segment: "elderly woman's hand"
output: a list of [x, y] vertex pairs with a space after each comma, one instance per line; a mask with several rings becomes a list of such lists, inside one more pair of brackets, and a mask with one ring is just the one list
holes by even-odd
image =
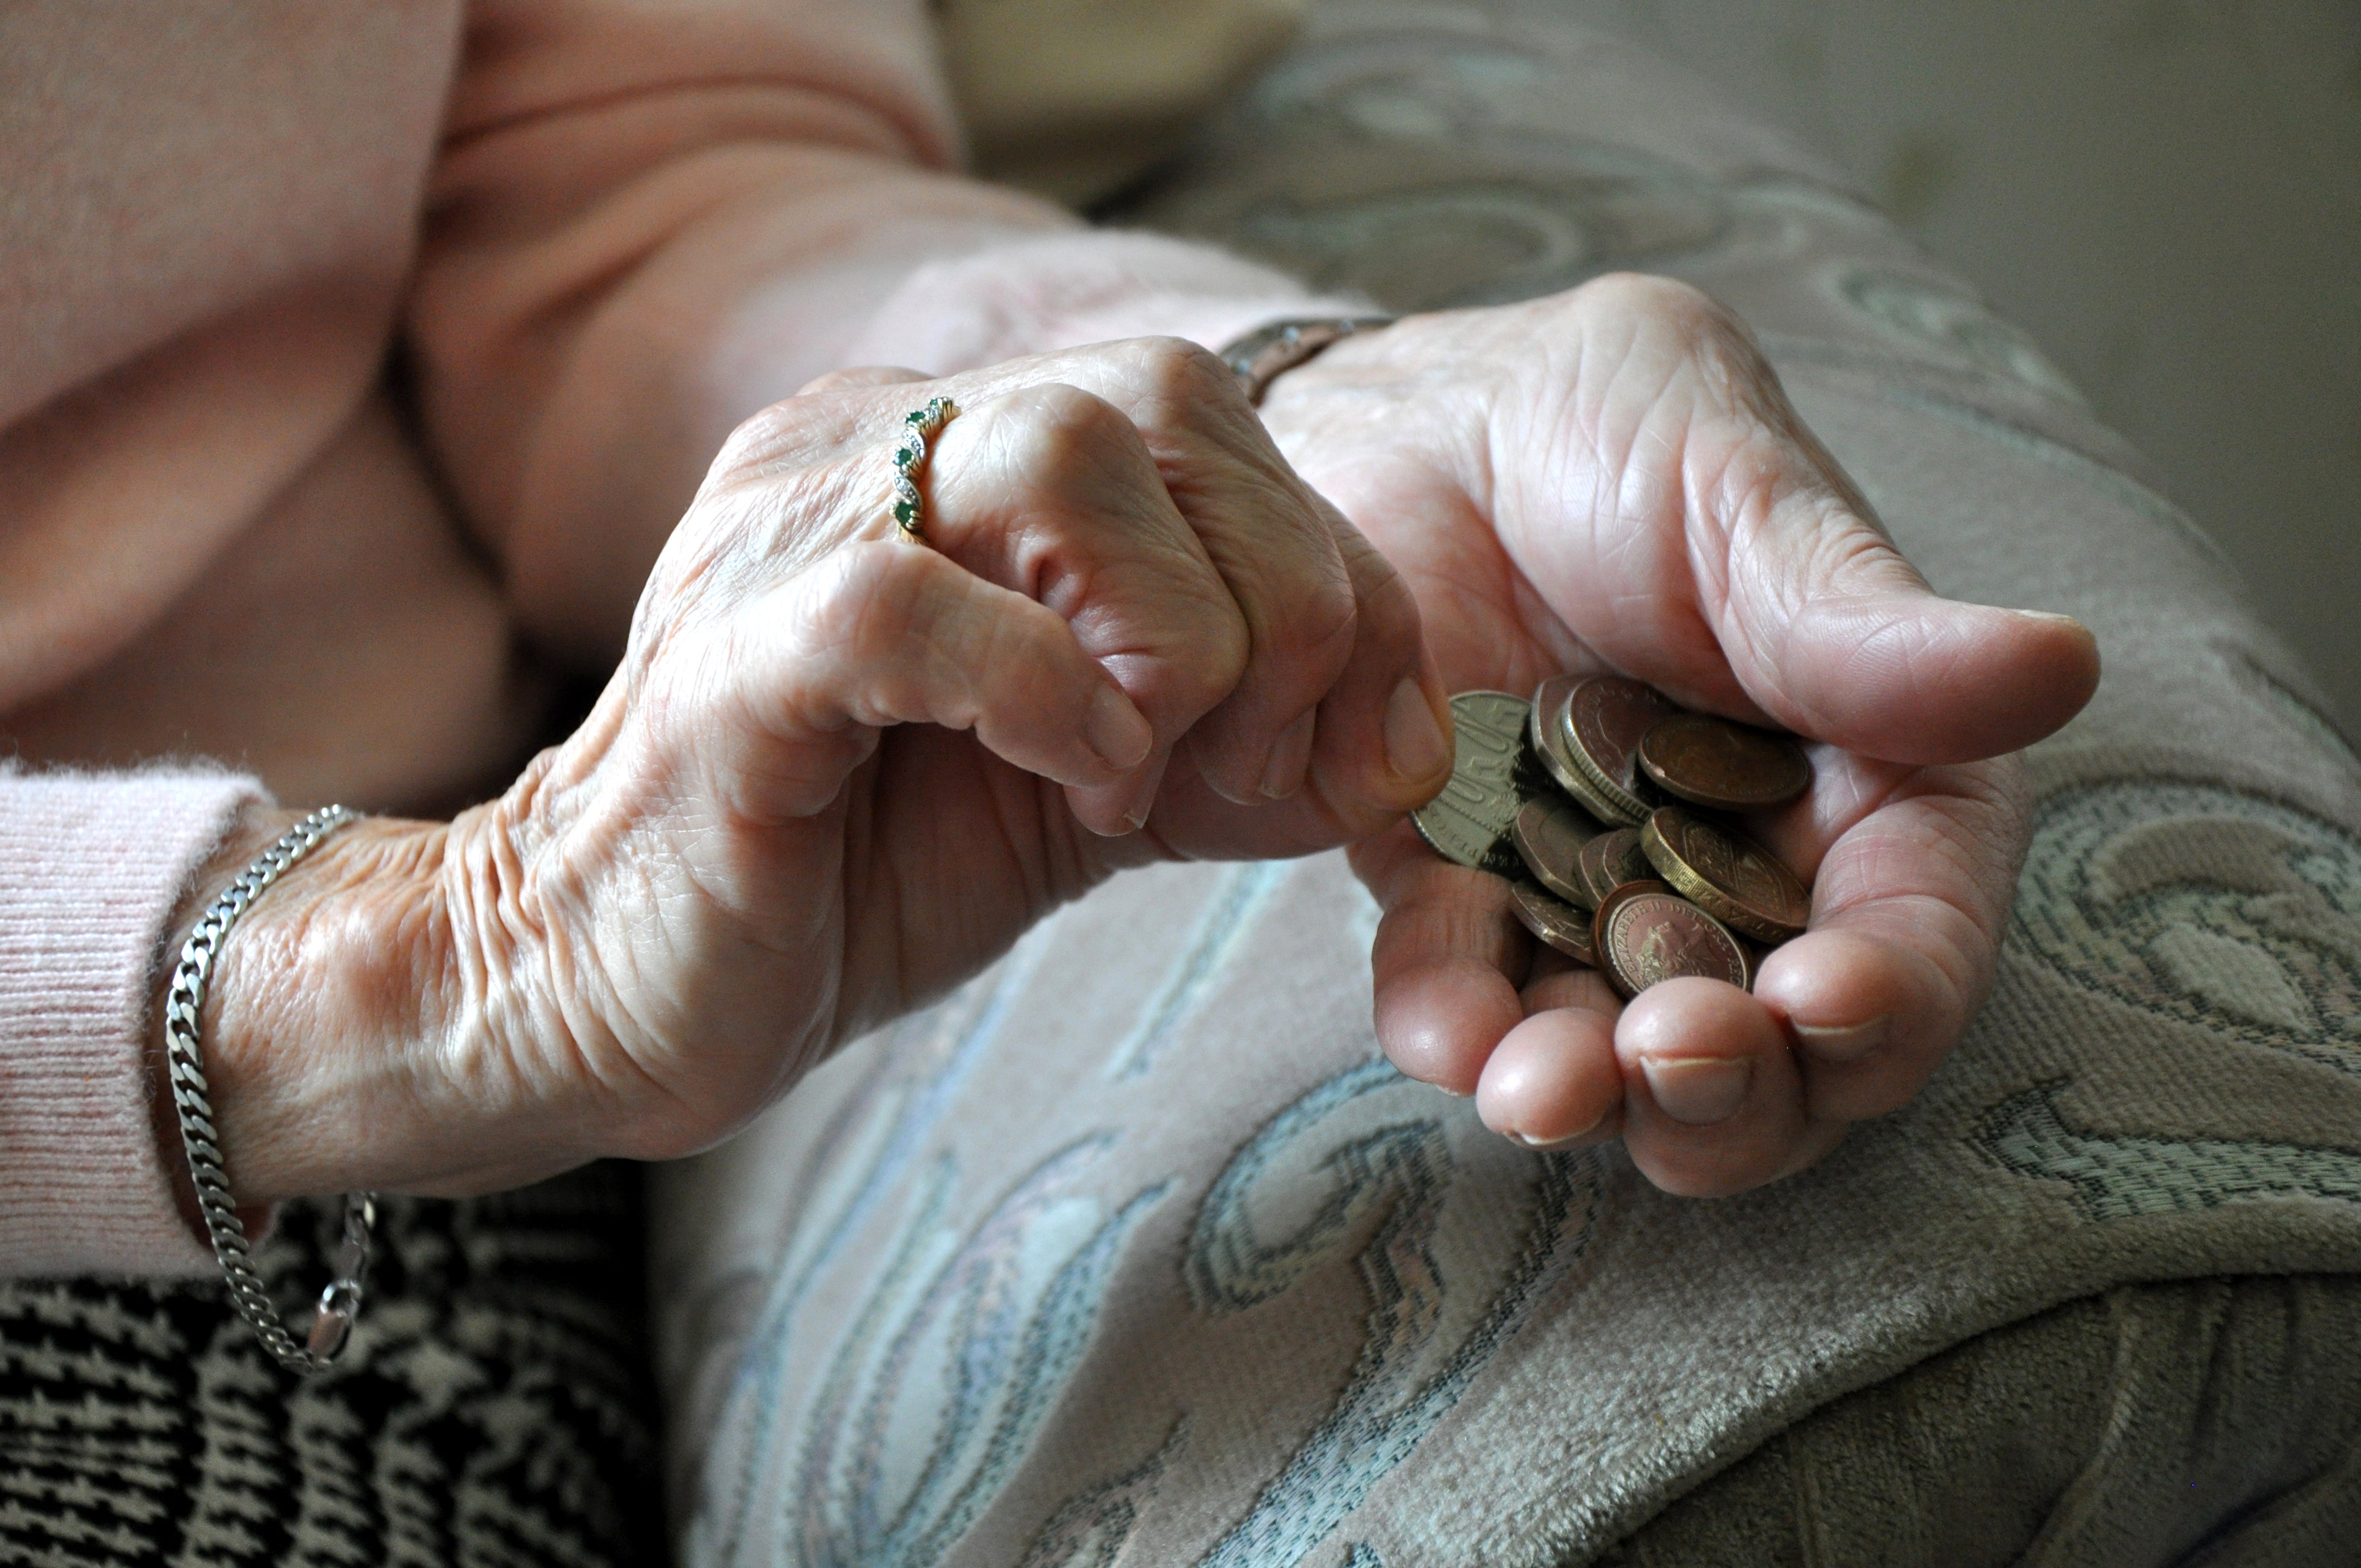
[[[372, 821], [333, 840], [249, 916], [218, 981], [213, 1078], [236, 1190], [249, 1201], [353, 1186], [456, 1192], [516, 1182], [597, 1155], [678, 1156], [734, 1130], [844, 1039], [973, 973], [1048, 909], [1123, 866], [1162, 855], [1253, 856], [1301, 851], [1365, 835], [1434, 793], [1450, 771], [1447, 706], [1406, 589], [1384, 561], [1291, 473], [1216, 359], [1178, 341], [1140, 340], [1013, 363], [935, 382], [896, 370], [836, 374], [746, 423], [731, 440], [647, 583], [623, 663], [579, 731], [536, 760], [510, 791], [445, 827]], [[924, 477], [927, 544], [899, 540], [887, 516], [889, 456], [906, 412], [943, 394], [963, 410], [935, 437]]]
[[1787, 728], [1812, 740], [1818, 780], [1805, 800], [1752, 826], [1789, 863], [1816, 877], [1812, 929], [1766, 959], [1751, 997], [1717, 981], [1677, 981], [1621, 1007], [1598, 977], [1532, 953], [1507, 912], [1504, 883], [1439, 861], [1402, 826], [1357, 849], [1355, 863], [1387, 910], [1375, 951], [1379, 1040], [1405, 1072], [1477, 1098], [1489, 1125], [1535, 1145], [1622, 1136], [1642, 1169], [1664, 1189], [1695, 1195], [1737, 1191], [1814, 1162], [1852, 1122], [1905, 1103], [1956, 1043], [1988, 992], [2030, 819], [2017, 750], [2063, 725], [2094, 689], [2098, 659], [2090, 633], [2072, 620], [1941, 600], [1890, 544], [1856, 489], [1799, 422], [1741, 326], [1697, 291], [1665, 280], [1617, 276], [1533, 303], [1413, 318], [1340, 345], [1277, 381], [1263, 410], [1285, 453], [1405, 573], [1449, 687], [1530, 691], [1548, 674], [1610, 669], [1653, 683], [1686, 706]]

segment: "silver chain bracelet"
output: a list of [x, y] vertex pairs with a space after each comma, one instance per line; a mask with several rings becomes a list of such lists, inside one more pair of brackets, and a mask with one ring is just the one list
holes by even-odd
[[164, 1010], [170, 1080], [189, 1168], [210, 1238], [234, 1303], [280, 1366], [303, 1375], [328, 1367], [346, 1345], [361, 1303], [375, 1212], [374, 1193], [355, 1191], [346, 1196], [342, 1241], [332, 1281], [322, 1292], [316, 1317], [302, 1345], [291, 1337], [251, 1263], [250, 1245], [226, 1182], [207, 1091], [200, 1017], [215, 959], [231, 929], [251, 905], [280, 874], [332, 834], [361, 815], [343, 806], [330, 806], [310, 815], [261, 854], [210, 906], [182, 947]]

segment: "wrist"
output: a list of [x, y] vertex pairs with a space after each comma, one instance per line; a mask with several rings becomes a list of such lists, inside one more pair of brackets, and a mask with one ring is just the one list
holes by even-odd
[[[506, 1109], [495, 1098], [472, 1095], [467, 1063], [480, 1059], [478, 992], [456, 981], [443, 873], [446, 825], [365, 817], [323, 841], [256, 899], [222, 944], [199, 1021], [207, 1088], [229, 1190], [242, 1207], [257, 1211], [291, 1197], [357, 1190], [470, 1190], [489, 1168], [511, 1166], [511, 1145], [492, 1134], [483, 1112]], [[176, 914], [160, 997], [183, 943], [214, 900], [302, 815], [255, 808], [225, 838]], [[161, 1053], [160, 1004], [155, 1034], [159, 1138], [185, 1215], [197, 1212]]]

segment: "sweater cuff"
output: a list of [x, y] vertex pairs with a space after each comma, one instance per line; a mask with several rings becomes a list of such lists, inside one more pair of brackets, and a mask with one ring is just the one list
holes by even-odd
[[1257, 327], [1283, 317], [1367, 314], [1373, 306], [1358, 295], [1317, 294], [1286, 275], [1209, 247], [1152, 235], [1113, 231], [1073, 231], [1027, 238], [921, 266], [909, 274], [848, 348], [845, 364], [906, 364], [939, 376], [1021, 356], [1122, 338], [1153, 335], [1180, 336], [1215, 350]]
[[179, 898], [247, 804], [264, 797], [255, 780], [215, 773], [28, 773], [0, 764], [0, 1276], [76, 1274], [181, 1275], [211, 1271], [214, 1260], [180, 1210], [151, 1123], [150, 998], [168, 925]]

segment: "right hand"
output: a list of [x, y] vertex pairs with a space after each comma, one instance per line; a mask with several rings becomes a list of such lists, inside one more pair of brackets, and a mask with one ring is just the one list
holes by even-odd
[[[676, 1157], [734, 1131], [840, 1043], [973, 974], [1045, 912], [1125, 865], [1163, 856], [1260, 858], [1356, 840], [1430, 796], [1449, 775], [1448, 709], [1407, 590], [1385, 562], [1291, 472], [1217, 360], [1173, 340], [1141, 340], [1037, 357], [935, 381], [894, 369], [832, 375], [738, 430], [647, 582], [625, 657], [588, 720], [498, 799], [445, 825], [369, 821], [332, 839], [257, 905], [227, 948], [210, 1053], [234, 1189], [247, 1201], [355, 1187], [457, 1193], [517, 1183], [598, 1156]], [[936, 438], [925, 476], [928, 546], [895, 538], [884, 480], [903, 413], [940, 394], [963, 410]], [[278, 825], [259, 822], [226, 853], [230, 870]]]

